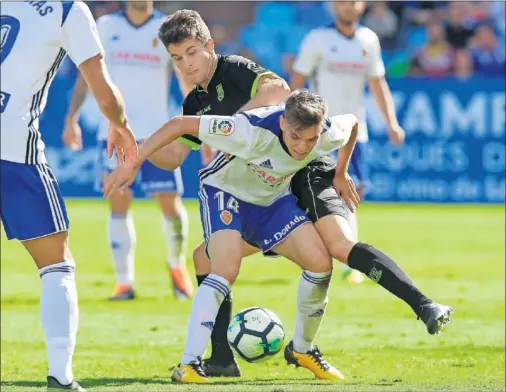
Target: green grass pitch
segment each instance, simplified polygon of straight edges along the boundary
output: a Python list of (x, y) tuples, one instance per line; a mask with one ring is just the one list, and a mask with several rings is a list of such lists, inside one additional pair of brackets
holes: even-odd
[[(342, 371), (347, 380), (336, 385), (316, 381), (308, 371), (286, 366), (281, 354), (264, 364), (241, 364), (244, 378), (217, 381), (211, 386), (172, 385), (170, 381), (171, 370), (182, 354), (191, 302), (178, 302), (172, 297), (165, 261), (165, 250), (158, 209), (152, 201), (140, 201), (135, 204), (134, 215), (137, 229), (136, 276), (139, 299), (129, 303), (110, 303), (106, 300), (113, 288), (114, 276), (106, 239), (107, 208), (104, 201), (70, 200), (68, 206), (71, 222), (71, 246), (77, 265), (77, 277), (80, 306), (80, 327), (74, 365), (76, 378), (91, 391), (435, 391), (505, 391), (505, 317), (504, 206), (365, 205), (359, 211), (361, 239), (386, 251), (404, 267), (422, 290), (438, 301), (452, 305), (455, 309), (453, 320), (442, 336), (429, 336), (423, 324), (415, 318), (408, 306), (371, 282), (352, 287), (340, 280), (336, 273), (331, 289), (330, 302), (317, 342), (327, 359)], [(45, 386), (46, 360), (42, 330), (39, 321), (39, 298), (40, 284), (36, 268), (19, 243), (6, 241), (2, 230), (1, 258), (1, 391), (21, 391), (42, 390)], [(288, 341), (293, 334), (299, 269), (284, 259), (265, 259), (256, 255), (244, 261), (241, 274), (234, 288), (235, 311), (255, 305), (269, 308), (279, 315), (285, 326)], [(188, 202), (191, 224), (190, 250), (202, 239), (197, 202)]]

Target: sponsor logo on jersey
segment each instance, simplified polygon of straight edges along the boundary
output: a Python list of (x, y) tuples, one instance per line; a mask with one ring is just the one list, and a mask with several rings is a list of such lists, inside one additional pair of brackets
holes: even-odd
[(307, 216), (303, 215), (299, 215), (294, 218), (288, 223), (287, 223), (283, 229), (275, 233), (273, 237), (276, 242), (278, 242), (281, 240), (290, 233), (291, 233), (292, 229), (301, 222), (304, 222), (308, 220)]
[(210, 128), (209, 130), (210, 134), (213, 134), (227, 136), (232, 135), (235, 130), (234, 126), (234, 122), (232, 120), (220, 119), (213, 119), (210, 124)]
[(115, 62), (131, 64), (158, 64), (161, 62), (161, 58), (159, 55), (143, 52), (138, 52), (122, 50), (112, 51), (110, 55), (111, 60)]
[(224, 92), (223, 85), (221, 83), (216, 86), (217, 98), (220, 103), (224, 98)]
[(207, 106), (201, 110), (197, 112), (197, 116), (198, 114), (199, 116), (208, 112), (212, 110), (212, 109), (211, 105), (209, 105)]
[(282, 184), (287, 179), (291, 177), (291, 175), (286, 175), (279, 177), (275, 177), (268, 173), (264, 170), (265, 167), (263, 166), (250, 163), (248, 166), (251, 167), (258, 176), (263, 179), (264, 183), (268, 184), (272, 186), (276, 186)]
[(227, 210), (221, 211), (220, 218), (225, 225), (230, 225), (233, 219), (233, 216), (231, 212)]
[(157, 47), (159, 42), (158, 38), (154, 37), (156, 38), (153, 38), (152, 43), (152, 47), (155, 48)]
[(273, 169), (273, 167), (270, 160), (269, 159), (261, 163), (260, 164), (259, 166), (269, 169)]

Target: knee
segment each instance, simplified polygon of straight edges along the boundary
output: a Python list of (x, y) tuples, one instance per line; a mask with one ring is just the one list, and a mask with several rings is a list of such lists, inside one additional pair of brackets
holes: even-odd
[(309, 270), (311, 272), (317, 273), (321, 273), (325, 272), (332, 271), (333, 266), (332, 259), (327, 250), (322, 246), (313, 256), (313, 261)]
[(196, 248), (193, 252), (193, 258), (195, 269), (197, 275), (202, 275), (209, 274), (211, 270), (211, 264), (208, 258), (205, 253), (205, 244), (201, 244), (200, 246)]
[(348, 262), (348, 257), (351, 250), (357, 242), (349, 238), (341, 237), (335, 239), (329, 246), (329, 251), (332, 257), (336, 259), (345, 264), (349, 263)]
[(155, 196), (159, 204), (163, 214), (167, 217), (174, 217), (178, 216), (180, 210), (179, 205), (178, 195), (171, 193), (156, 193)]
[(225, 265), (223, 263), (219, 266), (212, 266), (211, 272), (220, 276), (227, 280), (231, 286), (235, 281), (239, 273), (240, 267), (240, 261), (236, 262), (230, 262)]
[(130, 190), (126, 191), (128, 192), (122, 193), (117, 192), (112, 195), (109, 200), (111, 212), (114, 214), (125, 214), (128, 212), (131, 202), (132, 196)]

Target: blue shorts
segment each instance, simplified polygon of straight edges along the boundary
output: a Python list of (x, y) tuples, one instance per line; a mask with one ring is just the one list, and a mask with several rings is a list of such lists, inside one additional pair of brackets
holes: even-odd
[(2, 160), (0, 166), (1, 173), (0, 178), (1, 183), (0, 192), (0, 216), (8, 239), (28, 240), (46, 236), (56, 233), (67, 231), (69, 227), (69, 222), (63, 198), (55, 176), (47, 164), (30, 165)]
[(201, 218), (204, 230), (205, 241), (207, 242), (212, 234), (222, 230), (234, 230), (240, 232), (246, 242), (259, 248), (265, 253), (273, 254), (270, 250), (285, 239), (296, 229), (302, 225), (311, 221), (297, 204), (297, 199), (291, 194), (280, 199), (271, 205), (266, 207), (251, 204), (237, 199), (228, 193), (214, 187), (202, 184), (199, 193)]
[[(137, 178), (131, 187), (134, 192), (142, 192), (146, 194), (161, 193), (177, 193), (182, 195), (184, 190), (181, 172), (179, 168), (175, 171), (169, 171), (157, 167), (147, 160), (141, 165)], [(104, 175), (113, 171), (118, 166), (116, 156), (109, 158), (107, 155), (107, 145), (106, 141), (99, 141), (97, 147), (97, 175), (95, 183), (95, 191), (100, 192), (102, 188)]]

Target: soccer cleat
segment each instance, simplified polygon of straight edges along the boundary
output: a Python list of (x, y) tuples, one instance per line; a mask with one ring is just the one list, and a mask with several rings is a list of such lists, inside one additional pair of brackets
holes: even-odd
[(179, 364), (177, 368), (173, 372), (171, 378), (172, 382), (185, 383), (208, 383), (210, 382), (207, 376), (202, 367), (202, 362), (200, 360), (183, 365)]
[(451, 315), (454, 311), (451, 307), (432, 302), (422, 306), (417, 319), (421, 319), (427, 327), (427, 331), (432, 335), (436, 334), (440, 334), (445, 326), (450, 323), (451, 319)]
[(193, 294), (193, 285), (190, 277), (185, 265), (177, 267), (170, 267), (170, 271), (172, 282), (174, 294), (177, 298), (181, 300), (190, 298)]
[(58, 392), (63, 390), (74, 391), (82, 392), (86, 392), (86, 390), (79, 385), (76, 381), (72, 381), (70, 384), (66, 385), (62, 385), (56, 378), (52, 376), (48, 376), (47, 379), (47, 391), (50, 392)]
[(345, 280), (350, 284), (359, 284), (363, 282), (364, 281), (364, 277), (362, 273), (360, 271), (352, 269), (347, 269), (347, 270), (343, 272), (342, 277), (343, 280)]
[(211, 357), (204, 360), (202, 365), (205, 373), (210, 377), (241, 377), (241, 372), (239, 366), (237, 362), (234, 358), (228, 361), (219, 361)]
[(113, 294), (109, 299), (111, 301), (124, 301), (131, 300), (135, 299), (135, 293), (132, 286), (129, 284), (117, 284), (115, 290)]
[(344, 377), (339, 370), (335, 368), (323, 359), (323, 355), (316, 346), (311, 350), (306, 353), (300, 353), (295, 351), (293, 347), (293, 341), (292, 341), (285, 347), (284, 356), (288, 365), (292, 364), (296, 367), (303, 367), (311, 371), (315, 375), (317, 379), (326, 380), (344, 380)]

